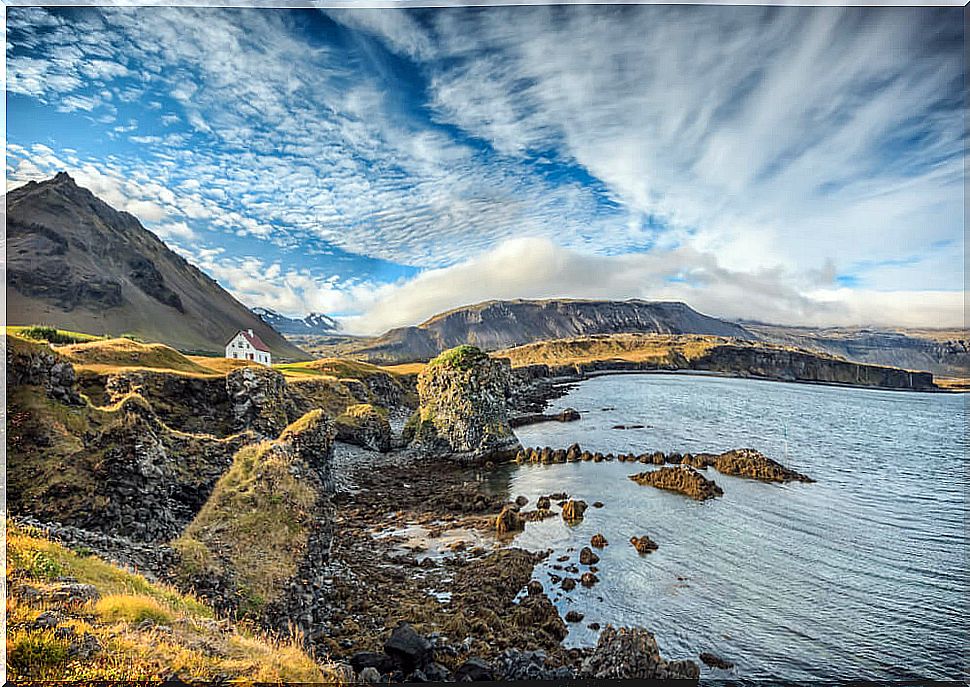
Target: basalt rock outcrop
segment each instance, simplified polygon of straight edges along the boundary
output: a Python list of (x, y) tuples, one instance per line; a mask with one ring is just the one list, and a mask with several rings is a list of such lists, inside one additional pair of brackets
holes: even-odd
[(234, 370), (227, 374), (225, 382), (230, 404), (231, 424), (233, 431), (251, 430), (266, 438), (275, 438), (287, 426), (286, 383), (283, 375), (276, 371), (262, 366), (248, 366)]
[(71, 363), (55, 352), (45, 343), (29, 341), (24, 338), (5, 336), (6, 349), (7, 383), (10, 390), (23, 386), (35, 386), (43, 388), (48, 398), (69, 405), (83, 405), (83, 401), (79, 395), (75, 371)]
[(386, 412), (370, 404), (356, 404), (349, 407), (334, 420), (336, 431), (336, 438), (341, 441), (357, 445), (374, 451), (385, 452), (390, 451), (392, 435)]
[(698, 665), (690, 660), (667, 661), (661, 656), (654, 635), (643, 628), (618, 628), (608, 625), (601, 633), (595, 648), (584, 661), (580, 673), (581, 677), (588, 679), (607, 680), (628, 680), (641, 679), (698, 681), (700, 673)]
[(653, 486), (657, 488), (676, 492), (697, 500), (704, 500), (723, 495), (723, 491), (713, 480), (709, 480), (692, 468), (686, 465), (675, 467), (663, 467), (656, 470), (639, 473), (628, 477), (638, 484)]
[(509, 424), (507, 403), (510, 391), (510, 371), (507, 363), (494, 360), (478, 349), (470, 346), (461, 346), (441, 354), (429, 363), (418, 377), (419, 409), (406, 428), (406, 433), (415, 446), (431, 454), (449, 457), (463, 463), (497, 462), (510, 460), (521, 447)]
[(521, 415), (510, 418), (510, 427), (517, 427), (546, 422), (571, 422), (578, 421), (581, 417), (580, 413), (576, 410), (572, 408), (567, 408), (557, 413), (539, 413), (527, 415)]
[(712, 466), (719, 472), (723, 474), (748, 478), (768, 482), (787, 482), (791, 481), (814, 482), (810, 477), (788, 468), (765, 456), (756, 450), (746, 448), (733, 450), (720, 454), (703, 454), (685, 455), (682, 460), (683, 464), (702, 469)]
[(235, 454), (231, 468), (220, 478), (208, 502), (173, 545), (182, 557), (176, 572), (179, 580), (221, 609), (247, 616), (270, 628), (286, 632), (297, 629), (312, 641), (326, 619), (328, 600), (327, 566), (333, 534), (333, 424), (319, 409), (288, 426), (276, 440), (247, 446)]

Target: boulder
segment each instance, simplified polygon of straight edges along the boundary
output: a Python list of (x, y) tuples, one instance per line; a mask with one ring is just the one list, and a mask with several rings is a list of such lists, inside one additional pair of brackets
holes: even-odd
[(397, 625), (384, 645), (384, 652), (398, 663), (403, 673), (407, 675), (428, 665), (433, 660), (433, 648), (430, 642), (416, 631), (409, 623), (402, 622)]
[(656, 470), (639, 473), (628, 478), (642, 485), (649, 485), (661, 489), (680, 493), (696, 500), (705, 500), (723, 495), (723, 491), (713, 480), (709, 480), (692, 468), (686, 465), (674, 467), (663, 467)]
[(68, 360), (52, 350), (47, 343), (34, 341), (15, 336), (6, 336), (6, 347), (7, 381), (10, 391), (18, 386), (31, 385), (43, 387), (47, 396), (51, 399), (67, 405), (85, 405), (77, 388), (77, 377), (74, 367)]
[(584, 614), (581, 613), (575, 610), (570, 610), (565, 614), (564, 618), (566, 622), (572, 623), (576, 623), (581, 622), (584, 618)]
[(497, 534), (503, 535), (521, 531), (524, 529), (524, 521), (517, 510), (510, 506), (506, 505), (496, 518), (495, 524)]
[(594, 565), (600, 561), (599, 556), (588, 547), (583, 547), (580, 552), (579, 559), (580, 564), (589, 566)]
[(577, 522), (582, 520), (587, 507), (587, 504), (583, 501), (569, 499), (562, 508), (561, 514), (563, 519), (567, 522)]
[(709, 667), (724, 670), (728, 670), (734, 667), (733, 663), (722, 658), (710, 652), (701, 652), (699, 657), (703, 663)]
[(475, 681), (495, 681), (495, 676), (492, 667), (482, 659), (477, 657), (471, 657), (458, 667), (453, 675), (456, 682)]
[(631, 544), (637, 551), (641, 555), (649, 553), (659, 548), (657, 544), (647, 536), (645, 535), (641, 537), (631, 537), (630, 542)]
[(427, 453), (451, 458), (463, 463), (505, 462), (511, 460), (522, 447), (512, 431), (508, 417), (508, 399), (511, 392), (511, 376), (508, 362), (493, 359), (477, 348), (465, 345), (446, 351), (428, 363), (418, 376), (418, 392), (420, 404), (413, 432), (413, 444)]
[(669, 680), (675, 679), (697, 681), (700, 674), (698, 665), (691, 661), (668, 661), (661, 657), (655, 638), (650, 632), (641, 628), (615, 628), (610, 625), (605, 628), (600, 635), (596, 646), (588, 657), (584, 660), (580, 670), (580, 676), (587, 679), (606, 680), (629, 680), (640, 679)]
[(386, 411), (370, 404), (355, 404), (347, 408), (334, 421), (337, 439), (346, 443), (354, 444), (373, 451), (386, 452), (390, 450), (392, 434)]
[(251, 429), (263, 438), (276, 438), (288, 424), (286, 411), (287, 405), (286, 384), (282, 374), (270, 368), (262, 366), (246, 366), (231, 371), (226, 377), (226, 388), (229, 398), (232, 430), (236, 432)]
[(591, 538), (590, 543), (592, 547), (601, 549), (607, 546), (608, 542), (603, 534), (597, 533)]
[(539, 510), (549, 510), (551, 507), (551, 502), (549, 496), (540, 496), (535, 507)]
[(598, 583), (599, 579), (593, 572), (589, 571), (583, 573), (580, 578), (580, 583), (585, 587), (589, 588), (593, 586)]

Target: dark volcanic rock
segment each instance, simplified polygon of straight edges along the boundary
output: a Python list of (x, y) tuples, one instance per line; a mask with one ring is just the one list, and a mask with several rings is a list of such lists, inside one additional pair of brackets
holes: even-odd
[(581, 622), (584, 618), (584, 614), (574, 610), (569, 610), (566, 614), (564, 618), (566, 622), (571, 623), (576, 623)]
[(587, 508), (587, 504), (583, 501), (570, 499), (563, 505), (561, 513), (563, 520), (570, 522), (577, 522), (583, 519), (584, 514)]
[(664, 467), (657, 470), (639, 473), (635, 475), (630, 475), (630, 479), (642, 485), (647, 485), (666, 490), (678, 492), (696, 500), (704, 500), (720, 496), (724, 493), (714, 481), (708, 479), (689, 466), (684, 465), (677, 467)]
[(611, 680), (654, 679), (660, 680), (675, 679), (697, 681), (700, 674), (698, 666), (693, 661), (667, 661), (661, 657), (655, 638), (651, 633), (641, 628), (616, 628), (608, 626), (602, 631), (594, 651), (584, 660), (580, 673), (586, 679)]
[(402, 622), (397, 625), (384, 645), (384, 650), (386, 654), (396, 660), (405, 674), (411, 674), (414, 670), (422, 668), (433, 660), (433, 648), (429, 641), (418, 633), (409, 623)]
[(283, 375), (275, 370), (261, 366), (248, 366), (232, 370), (226, 377), (226, 389), (230, 400), (233, 431), (241, 431), (251, 429), (264, 438), (276, 438), (288, 423), (286, 410), (287, 406), (286, 385)]
[(505, 506), (495, 520), (496, 532), (500, 535), (521, 531), (524, 529), (524, 522), (517, 510), (510, 506)]
[(597, 533), (591, 538), (590, 545), (596, 548), (600, 548), (601, 549), (607, 546), (608, 542), (603, 534)]
[(580, 552), (579, 559), (580, 564), (589, 566), (590, 565), (594, 565), (599, 562), (599, 556), (588, 547), (583, 547)]
[(710, 667), (725, 670), (733, 668), (735, 664), (709, 652), (703, 652), (698, 656), (704, 664)]
[(493, 669), (487, 662), (480, 658), (476, 657), (471, 657), (456, 669), (454, 676), (455, 681), (459, 682), (472, 681), (493, 681), (495, 677)]
[(334, 421), (338, 440), (357, 445), (370, 450), (382, 452), (388, 452), (391, 447), (392, 432), (386, 413), (371, 404), (355, 404), (347, 408)]

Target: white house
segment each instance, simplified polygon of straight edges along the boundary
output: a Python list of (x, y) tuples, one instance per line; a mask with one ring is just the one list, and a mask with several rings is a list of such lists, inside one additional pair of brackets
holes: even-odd
[(225, 350), (225, 358), (255, 361), (268, 366), (271, 365), (271, 355), (270, 350), (258, 335), (254, 334), (252, 329), (238, 331), (227, 344)]

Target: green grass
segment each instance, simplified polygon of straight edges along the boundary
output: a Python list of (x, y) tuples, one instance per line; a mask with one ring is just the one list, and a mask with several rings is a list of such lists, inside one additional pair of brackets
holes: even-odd
[(46, 325), (31, 325), (27, 326), (6, 326), (7, 334), (14, 334), (37, 341), (44, 341), (54, 344), (70, 344), (83, 343), (101, 340), (107, 337), (60, 329)]
[(487, 354), (475, 346), (464, 344), (443, 352), (433, 359), (427, 365), (428, 368), (440, 367), (450, 367), (456, 369), (469, 369), (477, 363), (488, 358)]

